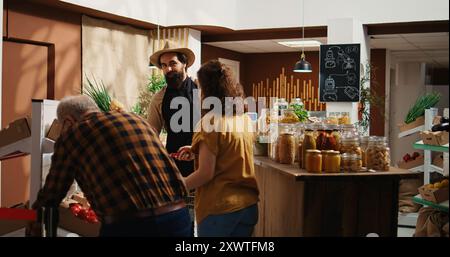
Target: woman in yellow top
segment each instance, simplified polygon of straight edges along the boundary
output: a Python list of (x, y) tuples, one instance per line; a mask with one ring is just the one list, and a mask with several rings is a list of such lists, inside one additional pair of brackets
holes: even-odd
[[(253, 134), (250, 118), (243, 111), (243, 91), (241, 86), (236, 82), (230, 69), (218, 61), (212, 60), (203, 65), (198, 72), (198, 80), (201, 91), (202, 102), (207, 101), (217, 102), (220, 108), (215, 108), (202, 112), (202, 118), (194, 133), (192, 145), (180, 148), (178, 158), (182, 160), (190, 160), (195, 158), (195, 171), (185, 179), (188, 190), (196, 188), (195, 201), (195, 211), (199, 236), (221, 236), (228, 237), (233, 236), (246, 237), (251, 236), (258, 219), (258, 210), (257, 205), (259, 193), (255, 177), (253, 157)], [(230, 100), (240, 100), (241, 105), (232, 105), (228, 104)]]

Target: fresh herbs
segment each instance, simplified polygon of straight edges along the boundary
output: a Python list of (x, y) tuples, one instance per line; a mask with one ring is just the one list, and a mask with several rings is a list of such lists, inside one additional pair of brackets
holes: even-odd
[(101, 111), (106, 112), (110, 111), (110, 107), (112, 98), (109, 94), (104, 85), (103, 82), (98, 83), (95, 79), (92, 82), (86, 75), (87, 84), (84, 85), (83, 89), (83, 93), (92, 98), (95, 102)]
[(142, 89), (138, 98), (138, 102), (133, 106), (132, 111), (137, 114), (147, 119), (147, 114), (148, 116), (147, 110), (150, 105), (151, 100), (154, 94), (161, 90), (166, 84), (164, 76), (160, 75), (151, 75), (148, 80), (146, 87)]
[(299, 118), (300, 122), (304, 122), (309, 118), (307, 110), (305, 109), (303, 105), (299, 104), (291, 104), (290, 106), (293, 110), (297, 117)]
[(441, 95), (437, 92), (434, 92), (420, 96), (415, 103), (410, 109), (406, 117), (404, 122), (407, 124), (411, 123), (417, 119), (419, 117), (424, 115), (426, 109), (432, 108), (433, 107), (439, 102)]

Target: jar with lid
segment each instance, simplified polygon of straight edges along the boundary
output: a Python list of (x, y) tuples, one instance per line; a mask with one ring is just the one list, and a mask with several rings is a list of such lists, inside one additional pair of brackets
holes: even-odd
[(352, 137), (359, 138), (359, 133), (357, 128), (356, 125), (352, 124), (342, 124), (344, 125), (340, 125), (341, 129), (341, 133), (342, 137)]
[(306, 153), (306, 157), (305, 161), (306, 163), (305, 167), (307, 172), (314, 173), (321, 173), (322, 169), (322, 156), (321, 151), (317, 150), (307, 150)]
[(284, 134), (280, 134), (278, 142), (279, 162), (279, 163), (284, 164), (294, 164), (295, 160), (296, 150), (297, 145), (295, 139), (295, 137), (293, 133), (282, 133)]
[(313, 126), (312, 128), (311, 124), (307, 124), (305, 127), (304, 138), (303, 137), (302, 148), (301, 165), (300, 167), (304, 169), (306, 166), (306, 154), (307, 150), (315, 150), (316, 148), (316, 141), (314, 135)]
[(331, 130), (332, 130), (332, 135), (334, 138), (336, 142), (335, 148), (331, 150), (339, 151), (341, 142), (341, 133), (338, 125), (329, 125)]
[(388, 171), (390, 164), (390, 149), (387, 144), (385, 137), (370, 137), (368, 142), (367, 153), (366, 151), (367, 168), (378, 171)]
[(281, 116), (282, 116), (284, 111), (287, 109), (288, 109), (288, 103), (285, 98), (279, 98), (277, 102), (278, 111), (279, 111), (278, 115)]
[(350, 173), (354, 173), (363, 171), (362, 168), (362, 161), (360, 156), (356, 154), (353, 154), (345, 153), (341, 155), (341, 170), (344, 172)]
[(288, 124), (297, 123), (301, 121), (295, 113), (293, 109), (289, 108), (284, 110), (281, 117), (280, 118), (280, 123), (290, 123)]
[(356, 154), (361, 157), (362, 155), (362, 151), (360, 146), (359, 139), (358, 137), (342, 137), (341, 140), (340, 150), (341, 154), (347, 153), (352, 154)]
[(338, 173), (340, 172), (341, 164), (341, 157), (339, 152), (338, 151), (328, 150), (324, 150), (326, 151), (322, 151), (322, 171), (328, 173)]
[(363, 136), (361, 137), (360, 138), (360, 144), (362, 155), (361, 155), (363, 166), (363, 167), (367, 167), (366, 158), (366, 153), (368, 145), (369, 137), (370, 136)]
[(338, 119), (338, 123), (341, 125), (347, 125), (351, 124), (350, 121), (349, 113), (347, 112), (342, 112), (339, 118)]
[(335, 138), (333, 134), (333, 130), (331, 125), (322, 125), (320, 129), (318, 131), (318, 135), (316, 141), (316, 146), (318, 150), (337, 150), (337, 143)]

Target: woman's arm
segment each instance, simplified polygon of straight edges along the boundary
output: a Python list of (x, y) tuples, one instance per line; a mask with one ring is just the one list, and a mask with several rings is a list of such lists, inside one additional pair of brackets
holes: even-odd
[(216, 162), (216, 157), (208, 148), (206, 144), (201, 142), (199, 146), (199, 164), (198, 169), (188, 176), (185, 181), (188, 190), (194, 189), (199, 187), (210, 181), (214, 177), (214, 173)]

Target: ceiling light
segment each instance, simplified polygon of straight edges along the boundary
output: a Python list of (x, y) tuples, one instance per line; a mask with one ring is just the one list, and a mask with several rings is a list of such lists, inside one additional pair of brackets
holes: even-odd
[(321, 45), (321, 42), (320, 42), (316, 40), (307, 40), (303, 41), (281, 41), (277, 42), (277, 43), (285, 46), (294, 48), (307, 47), (317, 47)]
[[(305, 47), (303, 44), (302, 49), (302, 51), (300, 59), (295, 65), (293, 69), (293, 72), (297, 72), (306, 73), (312, 72), (312, 67), (310, 63), (305, 59), (304, 48)], [(304, 18), (304, 0), (302, 0), (302, 41), (305, 42), (304, 39), (304, 29), (305, 25)]]

